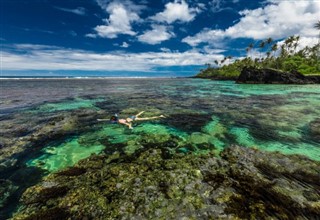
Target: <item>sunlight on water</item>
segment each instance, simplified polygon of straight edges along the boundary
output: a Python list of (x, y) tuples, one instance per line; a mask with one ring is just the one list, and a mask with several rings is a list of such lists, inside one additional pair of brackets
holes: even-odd
[[(94, 87), (98, 92), (90, 98), (76, 98), (69, 101), (47, 103), (39, 106), (34, 113), (42, 112), (51, 112), (57, 114), (61, 111), (71, 111), (79, 109), (87, 109), (99, 111), (116, 112), (132, 115), (145, 109), (151, 116), (163, 114), (169, 117), (165, 120), (158, 120), (150, 122), (136, 122), (132, 131), (121, 125), (102, 124), (94, 131), (82, 133), (78, 138), (68, 139), (62, 144), (46, 146), (40, 158), (34, 158), (27, 163), (31, 166), (38, 166), (51, 171), (57, 170), (72, 165), (79, 160), (88, 156), (92, 153), (99, 153), (103, 151), (110, 153), (117, 151), (127, 154), (131, 154), (145, 147), (158, 147), (167, 148), (177, 153), (198, 153), (205, 152), (215, 149), (219, 151), (232, 144), (255, 147), (269, 151), (279, 151), (286, 154), (301, 154), (320, 161), (320, 142), (315, 140), (310, 132), (310, 124), (320, 117), (320, 85), (246, 85), (225, 81), (215, 81), (195, 79), (187, 80), (166, 80), (161, 83), (152, 80), (139, 82), (131, 81), (118, 81), (113, 91), (106, 94), (99, 93), (105, 89), (105, 82), (97, 81)], [(86, 88), (92, 88), (86, 84)], [(100, 83), (100, 87), (96, 86)]]
[(253, 147), (257, 145), (256, 144), (253, 139), (251, 135), (249, 133), (249, 129), (245, 128), (244, 128), (235, 127), (230, 130), (230, 133), (234, 135), (236, 138), (237, 143), (243, 146)]
[(87, 100), (79, 98), (70, 101), (55, 103), (49, 103), (39, 106), (36, 111), (41, 112), (53, 112), (58, 111), (73, 110), (83, 108), (94, 108), (94, 103), (101, 100), (102, 99)]
[(89, 156), (94, 153), (99, 153), (106, 147), (102, 145), (93, 145), (87, 146), (80, 144), (78, 138), (67, 140), (67, 141), (58, 145), (49, 145), (43, 149), (43, 155), (35, 159), (28, 161), (26, 165), (40, 167), (47, 170), (51, 172), (56, 171), (75, 164), (76, 162)]

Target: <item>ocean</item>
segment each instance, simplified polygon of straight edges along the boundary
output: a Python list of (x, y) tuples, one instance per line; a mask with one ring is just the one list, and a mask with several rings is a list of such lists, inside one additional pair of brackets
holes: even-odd
[[(320, 136), (318, 128), (320, 124), (320, 85), (253, 85), (237, 84), (232, 81), (215, 81), (200, 79), (178, 78), (62, 78), (0, 79), (0, 177), (3, 181), (2, 188), (6, 194), (0, 202), (0, 216), (7, 219), (19, 206), (19, 199), (25, 189), (40, 182), (42, 177), (70, 166), (94, 154), (113, 154), (117, 152), (129, 155), (142, 150), (144, 145), (157, 145), (169, 149), (171, 154), (206, 154), (213, 151), (219, 152), (232, 144), (285, 154), (298, 154), (320, 162)], [(122, 125), (105, 122), (97, 122), (98, 118), (107, 119), (116, 113), (121, 118), (126, 118), (142, 111), (146, 111), (139, 117), (150, 117), (164, 115), (165, 118), (134, 122), (132, 130)]]

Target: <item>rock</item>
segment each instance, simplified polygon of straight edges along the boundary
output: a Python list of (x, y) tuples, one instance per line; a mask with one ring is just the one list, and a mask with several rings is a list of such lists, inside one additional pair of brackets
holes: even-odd
[(18, 188), (17, 186), (13, 185), (13, 184), (10, 180), (6, 180), (0, 179), (0, 208), (3, 208), (4, 206), (7, 202), (9, 198)]
[(75, 167), (72, 167), (68, 168), (64, 170), (60, 171), (56, 173), (57, 175), (72, 176), (78, 176), (86, 172), (87, 171), (83, 168)]
[(315, 120), (310, 123), (309, 126), (311, 137), (312, 139), (316, 141), (320, 141), (320, 118), (319, 118)]
[(18, 153), (22, 154), (27, 152), (28, 149), (36, 148), (40, 146), (44, 146), (52, 141), (63, 139), (67, 136), (78, 134), (96, 129), (93, 125), (96, 125), (96, 119), (105, 113), (103, 112), (98, 113), (94, 110), (86, 109), (78, 109), (71, 112), (60, 112), (54, 116), (50, 114), (38, 115), (31, 115), (28, 113), (19, 113), (14, 116), (14, 120), (4, 121), (3, 125), (0, 129), (0, 161)]
[(210, 114), (192, 113), (184, 112), (182, 113), (169, 115), (167, 118), (162, 119), (163, 123), (175, 128), (179, 129), (179, 130), (188, 132), (197, 131), (201, 131), (201, 128), (206, 125), (209, 120), (211, 119), (211, 115)]
[(201, 150), (212, 149), (210, 150), (214, 149), (214, 147), (210, 142), (211, 136), (207, 134), (199, 132), (193, 132), (190, 136), (188, 142), (191, 145), (193, 149), (203, 149)]
[[(67, 220), (69, 215), (67, 211), (59, 208), (48, 208), (44, 209), (39, 211), (39, 212), (32, 214), (25, 216), (27, 217), (21, 217), (25, 220), (43, 219), (54, 220)], [(86, 218), (81, 218), (84, 219)]]
[[(61, 210), (63, 215), (73, 219), (136, 219), (300, 219), (317, 219), (320, 214), (320, 198), (319, 191), (320, 163), (298, 155), (292, 155), (288, 156), (278, 153), (265, 152), (254, 149), (235, 146), (231, 146), (223, 151), (219, 158), (212, 154), (202, 155), (188, 154), (184, 156), (177, 154), (165, 159), (160, 149), (156, 148), (138, 152), (132, 155), (115, 156), (95, 155), (79, 162), (75, 167), (86, 170), (86, 172), (76, 172), (77, 175), (60, 175), (52, 174), (45, 178), (41, 183), (26, 190), (22, 198), (24, 206), (14, 215), (13, 219), (31, 219), (37, 217), (34, 213), (42, 217), (47, 215), (53, 210)], [(196, 133), (194, 142), (201, 142)]]
[(58, 198), (66, 194), (68, 190), (68, 188), (64, 186), (58, 186), (48, 187), (44, 184), (41, 185), (31, 189), (32, 188), (26, 189), (28, 190), (32, 190), (27, 193), (23, 195), (29, 195), (27, 196), (22, 198), (25, 204), (29, 204), (40, 203), (46, 204), (48, 200)]
[(244, 67), (236, 82), (239, 83), (265, 84), (310, 84), (319, 83), (319, 78), (314, 76), (312, 77), (307, 77), (297, 71), (294, 71), (290, 73), (277, 70), (264, 68), (265, 69), (260, 69), (252, 67)]

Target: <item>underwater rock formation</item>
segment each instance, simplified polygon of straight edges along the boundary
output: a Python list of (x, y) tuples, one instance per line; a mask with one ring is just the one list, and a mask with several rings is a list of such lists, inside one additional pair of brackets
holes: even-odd
[(289, 73), (280, 71), (277, 70), (264, 68), (265, 69), (260, 69), (252, 67), (245, 67), (241, 72), (237, 80), (235, 81), (238, 83), (243, 83), (264, 84), (310, 84), (319, 83), (319, 78), (314, 76), (312, 77), (307, 77), (297, 71), (293, 71)]
[(192, 113), (188, 113), (182, 112), (184, 113), (171, 114), (170, 117), (162, 119), (163, 123), (175, 128), (188, 132), (197, 130), (200, 131), (202, 127), (206, 125), (209, 120), (211, 119), (211, 115), (210, 114)]
[(317, 141), (320, 141), (320, 118), (318, 119), (317, 119), (311, 122), (309, 126), (310, 131), (311, 135), (311, 138)]
[[(250, 148), (232, 146), (224, 150), (218, 158), (213, 153), (204, 155), (186, 154), (176, 154), (169, 158), (165, 157), (159, 148), (143, 150), (130, 155), (122, 155), (115, 153), (109, 156), (105, 155), (95, 155), (81, 161), (73, 167), (48, 176), (41, 183), (26, 190), (21, 199), (24, 205), (14, 216), (13, 219), (42, 219), (49, 216), (53, 219), (177, 219), (185, 218), (200, 219), (228, 219), (232, 218), (245, 219), (269, 219), (273, 218), (282, 219), (316, 219), (320, 214), (320, 163), (298, 155), (286, 156), (282, 154), (265, 152)], [(196, 144), (199, 137), (194, 137)]]
[(60, 138), (64, 138), (68, 135), (78, 134), (84, 131), (92, 130), (92, 125), (96, 124), (96, 119), (102, 115), (105, 115), (103, 111), (99, 112), (88, 109), (81, 109), (70, 112), (63, 112), (53, 115), (49, 113), (36, 116), (26, 113), (19, 113), (15, 115), (14, 120), (5, 120), (1, 121), (2, 125), (0, 129), (0, 164), (15, 154), (23, 152), (28, 149), (32, 149), (41, 146), (43, 146), (51, 141), (56, 140)]
[(13, 184), (10, 180), (8, 180), (0, 179), (0, 208), (4, 208), (3, 207), (7, 202), (10, 196), (16, 191), (18, 187), (14, 185)]

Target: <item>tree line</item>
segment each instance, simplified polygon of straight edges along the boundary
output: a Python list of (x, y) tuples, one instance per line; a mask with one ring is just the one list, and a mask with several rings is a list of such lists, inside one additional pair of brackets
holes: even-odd
[[(233, 56), (227, 56), (223, 59), (219, 61), (217, 60), (214, 61), (215, 67), (210, 64), (206, 64), (207, 68), (201, 71), (197, 76), (200, 77), (227, 78), (236, 78), (244, 67), (269, 68), (287, 72), (298, 71), (306, 75), (320, 74), (320, 20), (314, 26), (319, 32), (319, 38), (318, 43), (312, 46), (307, 46), (299, 50), (299, 46), (300, 36), (291, 36), (284, 40), (283, 43), (276, 42), (271, 38), (270, 38), (252, 43), (250, 43), (246, 49), (247, 56), (245, 58), (233, 60)], [(231, 61), (231, 64), (226, 64), (227, 59)], [(252, 55), (255, 51), (255, 56)]]

